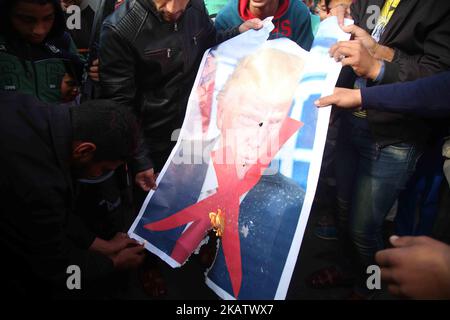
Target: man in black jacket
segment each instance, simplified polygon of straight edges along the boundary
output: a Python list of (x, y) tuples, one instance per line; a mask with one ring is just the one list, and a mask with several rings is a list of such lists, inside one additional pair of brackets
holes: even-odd
[(175, 144), (174, 131), (181, 127), (190, 93), (204, 51), (220, 42), (250, 29), (258, 29), (263, 26), (259, 19), (250, 20), (223, 33), (216, 33), (202, 0), (129, 0), (122, 4), (104, 23), (100, 38), (100, 96), (116, 101), (132, 109), (142, 123), (142, 129), (145, 142), (144, 144), (149, 153), (141, 152), (132, 165), (133, 171), (137, 172), (136, 182), (143, 190), (148, 191), (154, 186), (154, 172), (160, 171)]
[[(2, 107), (0, 121), (0, 164), (3, 171), (0, 177), (0, 245), (3, 254), (0, 270), (2, 287), (12, 296), (45, 297), (89, 296), (93, 289), (113, 274), (115, 270), (136, 267), (142, 262), (143, 246), (119, 233), (109, 241), (102, 240), (89, 231), (73, 212), (75, 199), (73, 190), (72, 177), (96, 177), (114, 169), (134, 153), (136, 142), (136, 120), (126, 110), (110, 101), (93, 101), (74, 108), (47, 105), (30, 96), (13, 93), (0, 92), (0, 103)], [(67, 282), (69, 275), (67, 270), (71, 266), (78, 266), (80, 271), (81, 290), (68, 290)]]
[[(217, 33), (202, 0), (127, 0), (121, 4), (113, 14), (107, 18), (102, 27), (99, 52), (100, 76), (100, 97), (113, 100), (132, 110), (141, 122), (142, 136), (138, 154), (130, 164), (137, 185), (145, 192), (155, 187), (156, 175), (162, 168), (176, 142), (176, 130), (181, 127), (184, 117), (189, 96), (204, 52), (209, 48), (225, 40), (248, 30), (262, 28), (260, 19), (253, 19), (222, 33)], [(165, 292), (163, 281), (158, 271), (147, 268), (148, 272), (143, 273), (144, 287), (153, 292), (159, 291), (158, 295)], [(144, 198), (145, 194), (136, 189), (134, 200), (135, 206), (139, 208)]]
[[(358, 253), (360, 282), (358, 293), (366, 296), (366, 266), (373, 264), (375, 252), (383, 248), (382, 227), (384, 219), (411, 175), (428, 137), (429, 129), (419, 116), (374, 110), (365, 110), (357, 112), (345, 112), (342, 118), (337, 147), (337, 184), (339, 216), (341, 227), (341, 238), (345, 238), (345, 231), (349, 228), (352, 241)], [(356, 39), (336, 44), (329, 52), (346, 67), (342, 71), (338, 86), (354, 88), (414, 80), (450, 69), (450, 2), (443, 0), (428, 1), (410, 0), (358, 0), (351, 7), (351, 13), (357, 27), (344, 27), (344, 30), (352, 32)], [(381, 10), (379, 17), (374, 14), (377, 8)]]

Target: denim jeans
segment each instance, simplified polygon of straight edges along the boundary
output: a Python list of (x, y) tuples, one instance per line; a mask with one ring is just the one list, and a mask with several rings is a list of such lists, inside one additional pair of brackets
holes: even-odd
[[(365, 283), (367, 266), (374, 264), (374, 256), (377, 251), (384, 248), (382, 229), (385, 218), (403, 188), (414, 171), (417, 161), (421, 154), (419, 148), (410, 144), (403, 143), (382, 147), (374, 141), (370, 131), (367, 119), (357, 117), (351, 114), (343, 115), (339, 133), (336, 152), (336, 168), (339, 228), (341, 240), (345, 242), (345, 234), (351, 242), (351, 251), (355, 250), (356, 254), (359, 278)], [(343, 253), (350, 253), (348, 247)]]

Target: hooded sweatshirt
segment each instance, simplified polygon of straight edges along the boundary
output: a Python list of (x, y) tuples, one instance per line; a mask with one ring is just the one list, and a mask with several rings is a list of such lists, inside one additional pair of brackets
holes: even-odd
[[(280, 0), (278, 9), (274, 16), (273, 22), (275, 26), (269, 39), (274, 39), (282, 37), (286, 37), (294, 41), (304, 49), (309, 51), (313, 41), (313, 36), (310, 17), (308, 9), (302, 1), (298, 0)], [(230, 0), (226, 6), (218, 13), (215, 22), (216, 29), (219, 31), (228, 29), (240, 25), (245, 21), (256, 17), (250, 12), (249, 5), (249, 0)]]
[(21, 38), (12, 26), (10, 17), (11, 7), (11, 0), (0, 0), (0, 71), (0, 91), (9, 91), (22, 93), (32, 95), (44, 102), (56, 103), (61, 101), (61, 84), (64, 74), (68, 72), (66, 68), (66, 64), (78, 68), (78, 65), (84, 63), (77, 55), (77, 49), (70, 36), (65, 30), (65, 22), (63, 13), (59, 1), (55, 0), (50, 1), (53, 5), (55, 9), (55, 19), (52, 27), (45, 40), (39, 44), (32, 44)]

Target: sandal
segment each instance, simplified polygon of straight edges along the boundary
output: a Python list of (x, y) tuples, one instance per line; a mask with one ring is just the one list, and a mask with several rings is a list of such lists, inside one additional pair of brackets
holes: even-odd
[(339, 268), (334, 266), (325, 268), (319, 270), (310, 275), (306, 280), (307, 285), (312, 288), (317, 289), (325, 289), (339, 287), (348, 287), (352, 286), (354, 282), (353, 278), (349, 276), (344, 274)]

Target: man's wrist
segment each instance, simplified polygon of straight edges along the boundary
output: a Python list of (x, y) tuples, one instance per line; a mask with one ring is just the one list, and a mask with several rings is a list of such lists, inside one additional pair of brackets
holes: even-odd
[(94, 241), (89, 248), (91, 251), (95, 251), (105, 255), (108, 255), (110, 250), (108, 242), (98, 237), (96, 237)]
[(374, 80), (373, 81), (378, 83), (379, 82), (384, 78), (385, 68), (385, 64), (383, 60), (376, 60), (376, 62), (374, 65), (374, 66), (371, 76), (370, 74), (370, 79)]
[(373, 40), (374, 44), (369, 50), (369, 52), (370, 52), (372, 56), (376, 58), (377, 56), (377, 52), (380, 46), (378, 42), (374, 41)]
[(369, 51), (375, 59), (378, 59), (390, 62), (393, 60), (395, 52), (394, 50), (388, 47), (381, 45), (377, 42)]

